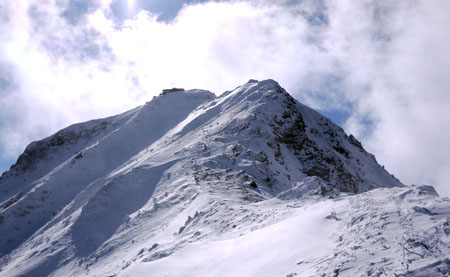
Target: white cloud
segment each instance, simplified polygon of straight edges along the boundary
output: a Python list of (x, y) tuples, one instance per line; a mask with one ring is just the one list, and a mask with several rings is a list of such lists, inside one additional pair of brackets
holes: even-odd
[(392, 24), (396, 29), (396, 33), (392, 40), (383, 65), (379, 67), (380, 73), (373, 82), (379, 90), (376, 96), (370, 97), (376, 104), (375, 111), (379, 121), (372, 137), (368, 139), (368, 143), (377, 153), (380, 160), (385, 161), (389, 168), (393, 169), (406, 183), (429, 183), (438, 185), (439, 192), (450, 196), (450, 155), (447, 149), (450, 138), (450, 79), (446, 76), (450, 69), (450, 56), (446, 53), (450, 47), (450, 34), (447, 29), (450, 23), (448, 16), (450, 9), (450, 4), (444, 1), (421, 1), (415, 6), (399, 11), (394, 18)]
[(91, 0), (84, 6), (44, 4), (33, 1), (13, 1), (0, 7), (0, 22), (4, 26), (0, 33), (0, 77), (4, 80), (0, 88), (0, 105), (8, 108), (1, 111), (0, 142), (6, 150), (4, 157), (17, 155), (30, 139), (37, 139), (71, 123), (117, 113), (143, 103), (166, 87), (204, 88), (220, 93), (253, 78), (259, 79), (272, 78), (277, 80), (300, 100), (316, 108), (330, 110), (343, 110), (350, 115), (345, 128), (363, 139), (364, 144), (393, 172), (407, 183), (437, 183), (441, 192), (450, 195), (450, 159), (445, 150), (450, 139), (448, 114), (450, 81), (446, 76), (450, 68), (450, 56), (445, 54), (450, 47), (450, 36), (446, 30), (450, 6), (445, 0), (405, 2), (391, 1), (281, 1), (277, 2), (261, 0), (205, 3), (185, 6), (172, 22), (160, 22), (153, 14), (142, 12), (132, 19), (121, 23), (113, 20), (109, 1)]

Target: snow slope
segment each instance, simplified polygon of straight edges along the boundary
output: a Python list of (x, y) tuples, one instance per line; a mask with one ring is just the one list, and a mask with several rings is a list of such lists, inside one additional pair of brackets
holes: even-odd
[[(187, 245), (172, 255), (149, 263), (144, 260), (152, 250), (148, 249), (140, 254), (140, 263), (135, 263), (117, 275), (122, 276), (141, 276), (152, 273), (162, 276), (316, 276), (323, 274), (330, 276), (391, 276), (405, 274), (410, 270), (409, 276), (420, 276), (419, 272), (427, 272), (422, 276), (432, 276), (433, 271), (437, 276), (448, 276), (450, 272), (450, 263), (448, 259), (450, 223), (448, 216), (450, 209), (450, 200), (442, 201), (424, 187), (412, 188), (378, 189), (362, 194), (331, 200), (310, 199), (302, 201), (276, 202), (266, 201), (253, 206), (265, 214), (274, 208), (278, 214), (276, 218), (264, 219), (256, 224), (242, 222), (237, 225), (238, 230), (214, 240), (196, 241)], [(253, 231), (245, 230), (246, 225), (259, 226)]]
[(406, 187), (377, 163), (374, 156), (366, 152), (358, 141), (320, 114), (297, 102), (273, 80), (251, 81), (218, 97), (210, 92), (201, 90), (167, 90), (147, 104), (117, 116), (73, 125), (48, 138), (30, 144), (14, 166), (0, 178), (0, 276), (260, 276), (375, 275), (411, 274), (427, 276), (434, 271), (449, 272), (448, 245), (450, 205), (449, 200), (439, 198), (431, 187)]

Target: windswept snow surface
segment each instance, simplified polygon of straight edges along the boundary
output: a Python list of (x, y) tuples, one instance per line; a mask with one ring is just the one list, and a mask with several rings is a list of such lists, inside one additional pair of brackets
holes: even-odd
[(251, 81), (218, 97), (205, 90), (169, 90), (142, 106), (118, 116), (73, 125), (48, 138), (30, 144), (14, 166), (0, 178), (0, 276), (339, 276), (449, 276), (450, 201), (440, 198), (431, 186), (406, 187), (377, 163), (374, 156), (364, 150), (360, 143), (326, 118), (296, 101), (274, 81)]
[[(408, 276), (448, 276), (450, 269), (448, 254), (450, 249), (449, 222), (450, 202), (441, 200), (421, 187), (412, 188), (378, 189), (363, 194), (331, 200), (310, 199), (303, 201), (264, 201), (252, 206), (263, 213), (248, 220), (257, 223), (242, 222), (236, 225), (237, 230), (215, 239), (193, 241), (171, 255), (153, 262), (135, 263), (118, 275), (121, 276), (142, 276), (151, 273), (162, 276), (321, 276), (390, 276), (406, 274)], [(427, 274), (420, 275), (416, 273), (428, 268)], [(226, 221), (228, 217), (219, 217)], [(143, 261), (147, 253), (142, 254)], [(239, 217), (240, 211), (234, 214)]]

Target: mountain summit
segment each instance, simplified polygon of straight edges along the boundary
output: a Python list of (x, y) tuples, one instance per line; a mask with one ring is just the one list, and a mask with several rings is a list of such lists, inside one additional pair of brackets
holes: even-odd
[(0, 276), (269, 276), (366, 275), (421, 274), (449, 272), (450, 201), (439, 197), (431, 186), (407, 187), (379, 165), (373, 155), (365, 151), (360, 142), (322, 115), (296, 101), (274, 80), (251, 81), (218, 97), (206, 90), (168, 89), (148, 103), (120, 115), (73, 125), (47, 138), (30, 144), (12, 167), (0, 177)]

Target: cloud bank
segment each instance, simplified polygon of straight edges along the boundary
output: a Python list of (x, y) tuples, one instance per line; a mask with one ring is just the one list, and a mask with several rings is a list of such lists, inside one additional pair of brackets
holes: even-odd
[[(445, 77), (450, 71), (450, 36), (448, 32), (450, 7), (447, 1), (314, 1), (219, 1), (187, 4), (169, 16), (161, 15), (161, 9), (153, 11), (141, 10), (130, 1), (124, 2), (104, 0), (70, 1), (12, 1), (0, 4), (0, 105), (0, 158), (5, 161), (16, 157), (31, 140), (42, 138), (69, 124), (114, 114), (142, 104), (167, 87), (204, 88), (219, 94), (252, 78), (259, 79), (274, 78), (299, 100), (325, 113), (362, 140), (367, 149), (377, 156), (378, 160), (405, 183), (425, 183), (437, 185), (440, 194), (450, 195), (450, 156), (447, 149), (450, 138), (450, 78)], [(128, 15), (121, 19), (117, 17), (117, 8)]]

